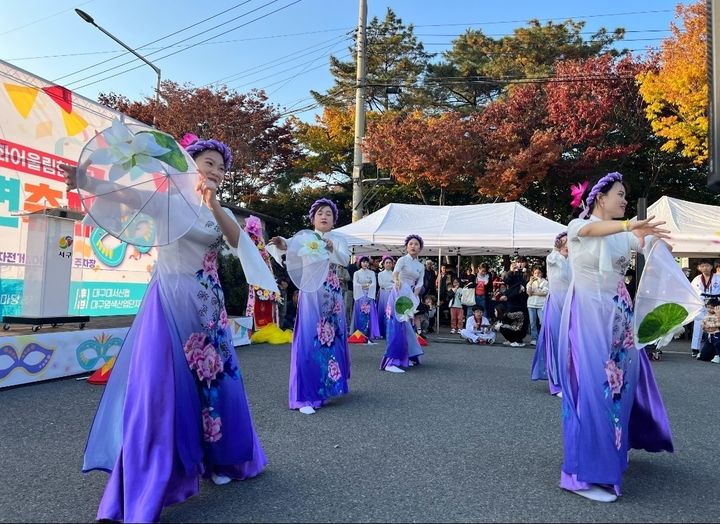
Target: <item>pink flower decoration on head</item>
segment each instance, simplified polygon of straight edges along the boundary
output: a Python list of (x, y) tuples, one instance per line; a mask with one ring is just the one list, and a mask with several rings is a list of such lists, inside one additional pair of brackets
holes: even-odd
[(261, 236), (262, 230), (262, 224), (259, 218), (253, 215), (249, 215), (245, 220), (245, 231), (249, 234), (257, 236)]
[(580, 184), (575, 185), (571, 185), (571, 195), (573, 198), (570, 205), (574, 208), (577, 208), (581, 206), (583, 202), (583, 196), (585, 191), (589, 185), (589, 181), (587, 180)]
[(186, 149), (188, 146), (198, 141), (199, 137), (191, 133), (186, 133), (179, 142), (179, 143), (182, 147)]

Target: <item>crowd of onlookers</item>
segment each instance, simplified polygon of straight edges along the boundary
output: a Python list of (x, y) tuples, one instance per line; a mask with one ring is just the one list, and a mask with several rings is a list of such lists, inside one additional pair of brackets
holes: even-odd
[[(424, 259), (425, 271), (420, 303), (417, 308), (415, 323), (418, 334), (434, 333), (437, 325), (450, 328), (450, 334), (459, 334), (468, 340), (471, 326), (475, 326), (473, 339), (482, 334), (480, 340), (486, 342), (494, 341), (494, 331), (499, 331), (507, 344), (515, 347), (526, 346), (525, 339), (530, 335), (529, 344), (535, 344), (542, 324), (544, 306), (549, 289), (543, 266), (539, 264), (531, 266), (525, 257), (517, 256), (512, 259), (509, 270), (491, 268), (485, 263), (481, 263), (475, 268), (467, 268), (458, 273), (451, 264), (442, 264), (437, 272), (435, 259)], [(720, 364), (720, 259), (713, 262), (702, 260), (697, 265), (696, 272), (685, 269), (685, 273), (699, 290), (697, 282), (708, 283), (705, 290), (706, 310), (698, 321), (687, 328), (693, 330), (692, 356)], [(292, 328), (297, 310), (298, 292), (286, 277), (279, 279), (282, 300), (278, 303), (280, 324), (283, 329)], [(340, 268), (339, 277), (345, 298), (346, 318), (352, 318), (353, 297), (352, 278), (358, 268), (354, 261), (345, 268)], [(631, 267), (626, 274), (625, 281), (630, 295), (634, 298), (636, 287), (635, 272)], [(370, 268), (377, 273), (381, 270), (379, 257), (371, 257)]]

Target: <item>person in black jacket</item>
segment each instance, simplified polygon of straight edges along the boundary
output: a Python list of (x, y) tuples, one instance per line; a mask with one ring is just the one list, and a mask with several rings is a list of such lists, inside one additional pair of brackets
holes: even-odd
[(422, 298), (424, 299), (427, 295), (431, 295), (435, 296), (437, 291), (437, 274), (434, 268), (434, 262), (429, 259), (425, 261), (425, 270), (423, 283), (423, 287)]
[(521, 312), (523, 316), (523, 326), (521, 332), (523, 339), (526, 334), (529, 326), (527, 310), (527, 300), (528, 296), (526, 291), (527, 279), (527, 263), (523, 257), (517, 257), (513, 262), (510, 270), (505, 276), (504, 281), (507, 286), (506, 297), (507, 295), (507, 301), (506, 305), (508, 313), (513, 312)]

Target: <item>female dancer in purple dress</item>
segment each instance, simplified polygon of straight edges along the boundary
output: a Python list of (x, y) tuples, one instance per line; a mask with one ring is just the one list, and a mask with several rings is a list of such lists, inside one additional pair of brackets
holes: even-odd
[[(225, 144), (214, 140), (198, 140), (193, 134), (190, 145), (183, 144), (197, 164), (204, 203), (197, 221), (185, 235), (171, 244), (159, 247), (157, 263), (143, 301), (119, 353), (90, 431), (85, 451), (83, 471), (98, 469), (111, 472), (96, 518), (133, 522), (157, 522), (163, 507), (181, 502), (198, 493), (200, 475), (211, 477), (216, 484), (254, 477), (264, 469), (267, 461), (254, 429), (224, 305), (224, 298), (217, 272), (217, 257), (225, 241), (235, 248), (241, 235), (246, 235), (229, 211), (220, 206), (216, 191), (232, 161), (230, 150)], [(64, 166), (68, 188), (73, 189), (79, 184), (89, 190), (86, 177), (77, 174), (75, 168)]]
[(380, 338), (380, 332), (375, 299), (377, 291), (377, 277), (374, 271), (369, 269), (370, 261), (369, 257), (362, 255), (359, 259), (360, 268), (353, 274), (353, 291), (354, 301), (352, 329), (358, 330), (366, 336), (368, 344), (373, 344), (373, 340)]
[(419, 235), (411, 234), (405, 240), (405, 248), (408, 253), (398, 259), (393, 274), (395, 285), (388, 299), (386, 309), (386, 333), (387, 347), (379, 369), (395, 373), (404, 373), (403, 368), (418, 364), (423, 351), (417, 339), (412, 319), (401, 321), (395, 317), (395, 302), (400, 295), (414, 293), (418, 302), (422, 290), (424, 275), (424, 266), (417, 258), (423, 247), (423, 240)]
[(558, 363), (563, 399), (564, 460), (561, 471), (560, 487), (592, 500), (612, 503), (620, 493), (622, 476), (628, 465), (628, 449), (633, 448), (654, 452), (674, 450), (668, 419), (646, 353), (636, 349), (632, 328), (633, 307), (624, 282), (624, 274), (630, 262), (630, 250), (640, 251), (658, 238), (667, 238), (661, 222), (653, 222), (654, 217), (644, 220), (617, 220), (625, 215), (626, 195), (621, 173), (611, 173), (602, 178), (588, 191), (588, 185), (576, 187), (574, 205), (582, 205), (584, 212), (567, 226), (571, 280), (560, 324)]
[[(347, 394), (350, 375), (350, 356), (347, 338), (347, 326), (343, 296), (337, 272), (339, 267), (348, 265), (350, 258), (349, 248), (343, 237), (331, 231), (337, 221), (338, 211), (335, 203), (328, 199), (319, 199), (311, 207), (309, 215), (315, 231), (325, 242), (330, 259), (329, 268), (321, 286), (314, 292), (300, 291), (292, 344), (289, 385), (289, 409), (297, 409), (304, 414), (312, 414), (332, 397)], [(290, 240), (280, 237), (273, 237), (268, 244), (268, 252), (281, 264), (282, 254), (287, 251)]]
[(538, 338), (531, 371), (531, 380), (548, 380), (550, 394), (562, 397), (557, 366), (557, 355), (559, 327), (562, 311), (570, 281), (570, 271), (568, 258), (567, 237), (567, 232), (563, 232), (556, 237), (553, 250), (546, 258), (546, 262), (549, 287), (549, 293), (546, 300), (540, 334)]
[(394, 260), (391, 256), (385, 255), (382, 259), (382, 264), (383, 270), (377, 274), (377, 279), (379, 291), (377, 302), (377, 313), (379, 321), (381, 337), (385, 338), (386, 334), (386, 308), (389, 296), (394, 286), (393, 274)]

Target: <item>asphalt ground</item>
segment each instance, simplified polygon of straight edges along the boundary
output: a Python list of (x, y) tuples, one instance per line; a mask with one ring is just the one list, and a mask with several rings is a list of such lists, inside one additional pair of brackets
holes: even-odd
[[(237, 350), (257, 429), (270, 462), (264, 473), (255, 479), (218, 486), (203, 480), (200, 495), (163, 511), (163, 522), (717, 522), (720, 518), (718, 475), (720, 471), (719, 434), (720, 365), (699, 362), (689, 357), (688, 341), (673, 341), (660, 362), (652, 363), (670, 418), (676, 450), (674, 454), (633, 451), (623, 487), (623, 496), (613, 504), (594, 503), (558, 488), (562, 451), (559, 399), (548, 396), (546, 383), (528, 380), (533, 348), (485, 347), (436, 340), (426, 348), (425, 364), (400, 375), (377, 370), (385, 345), (353, 346), (351, 393), (310, 416), (286, 409), (289, 346), (252, 345)], [(70, 378), (0, 390), (0, 522), (92, 522), (108, 475), (80, 472), (86, 435), (103, 388)]]

